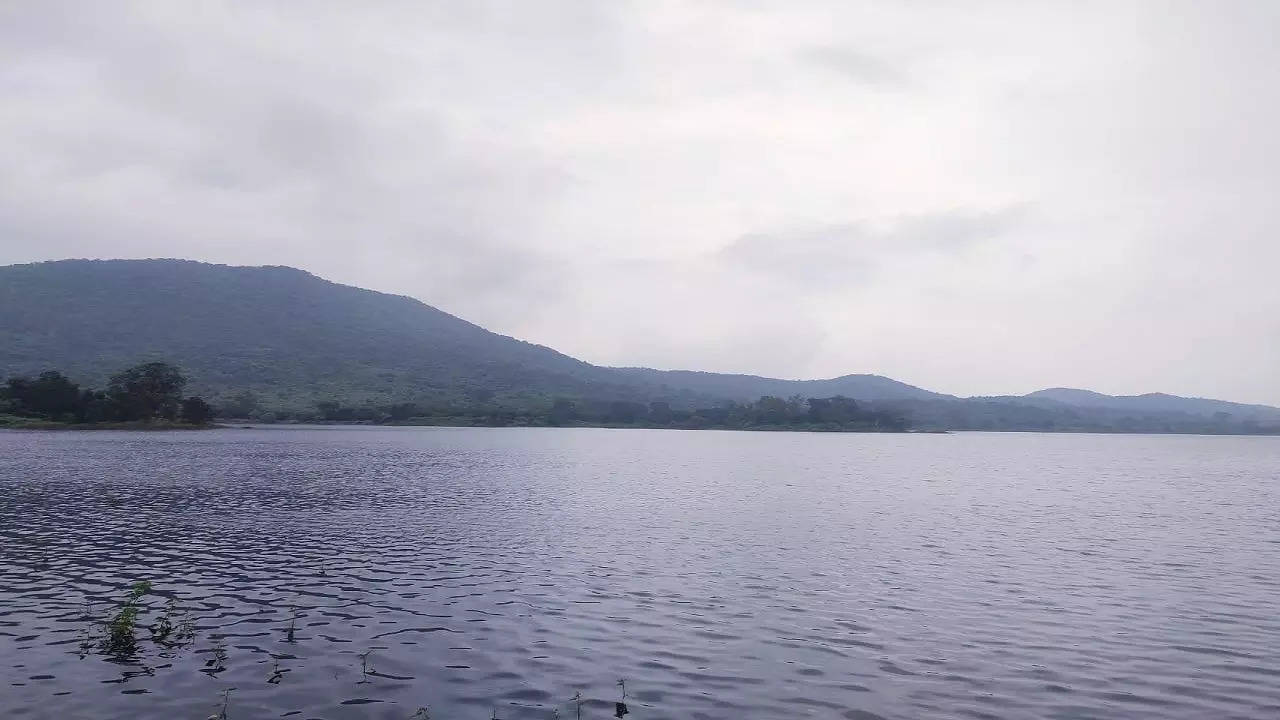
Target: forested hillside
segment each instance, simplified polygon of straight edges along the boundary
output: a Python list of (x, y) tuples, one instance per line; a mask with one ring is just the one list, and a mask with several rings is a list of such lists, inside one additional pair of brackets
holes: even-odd
[(249, 389), (267, 405), (283, 409), (311, 407), (323, 399), (353, 404), (401, 401), (482, 401), (529, 402), (557, 394), (647, 399), (667, 394), (544, 347), (495, 334), (413, 299), (336, 284), (295, 269), (283, 267), (235, 267), (174, 260), (55, 261), (0, 268), (0, 376), (37, 373), (53, 367), (86, 384), (100, 384), (116, 369), (151, 360), (171, 362), (188, 372), (191, 389), (215, 400)]
[[(595, 424), (697, 427), (863, 425), (886, 427), (892, 417), (918, 429), (1029, 430), (1125, 432), (1280, 432), (1280, 409), (1158, 394), (1118, 398), (1080, 390), (1052, 389), (1024, 396), (963, 399), (930, 391), (878, 375), (849, 375), (825, 380), (792, 380), (705, 372), (595, 366), (547, 348), (491, 332), (414, 299), (340, 285), (288, 267), (236, 267), (179, 260), (72, 260), (0, 267), (0, 377), (32, 378), (54, 368), (85, 387), (102, 386), (117, 369), (158, 361), (175, 364), (187, 375), (189, 392), (209, 399), (224, 416), (258, 415), (301, 420), (358, 421), (402, 420), (418, 415), (489, 423), (518, 422), (517, 417)], [(856, 399), (859, 409), (833, 421), (809, 399)]]

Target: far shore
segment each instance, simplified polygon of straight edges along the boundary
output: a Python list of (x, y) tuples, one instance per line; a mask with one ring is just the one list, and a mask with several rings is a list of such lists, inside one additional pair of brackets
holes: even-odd
[(109, 430), (152, 431), (183, 430), (190, 431), (224, 429), (232, 426), (218, 423), (195, 424), (165, 420), (77, 423), (61, 422), (42, 419), (0, 415), (0, 429), (29, 430), (55, 430), (78, 431)]

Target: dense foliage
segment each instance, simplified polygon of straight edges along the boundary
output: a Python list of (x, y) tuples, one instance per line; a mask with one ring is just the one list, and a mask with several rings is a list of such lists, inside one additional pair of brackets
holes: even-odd
[(202, 398), (181, 396), (187, 380), (177, 367), (161, 362), (152, 362), (129, 368), (111, 377), (106, 391), (82, 389), (57, 370), (46, 370), (34, 379), (26, 377), (10, 377), (0, 389), (0, 412), (21, 417), (69, 423), (130, 422), (150, 422), (156, 420), (176, 420), (181, 412), (182, 421), (192, 424), (207, 424), (213, 417), (213, 410)]
[(332, 401), (318, 403), (317, 414), (287, 417), (272, 414), (268, 420), (300, 420), (320, 422), (355, 422), (409, 424), (442, 424), (498, 426), (586, 426), (706, 429), (771, 429), (898, 432), (908, 429), (908, 423), (900, 416), (881, 409), (866, 408), (850, 398), (782, 398), (767, 396), (750, 403), (728, 402), (722, 405), (687, 409), (675, 408), (663, 400), (646, 403), (617, 400), (578, 400), (561, 397), (541, 407), (518, 410), (491, 405), (420, 406), (414, 403), (398, 403), (380, 406), (347, 407)]

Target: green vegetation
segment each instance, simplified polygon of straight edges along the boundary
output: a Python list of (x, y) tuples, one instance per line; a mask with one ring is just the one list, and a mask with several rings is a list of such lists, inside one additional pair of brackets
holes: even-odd
[[(177, 599), (171, 597), (159, 613), (145, 601), (158, 594), (150, 581), (138, 581), (129, 586), (124, 598), (105, 619), (95, 613), (92, 603), (87, 602), (80, 620), (84, 625), (79, 638), (79, 655), (82, 660), (94, 654), (122, 667), (119, 683), (140, 676), (155, 676), (160, 671), (175, 668), (174, 660), (182, 651), (195, 647), (196, 628), (187, 611), (179, 608)], [(199, 670), (214, 679), (226, 671), (233, 659), (224, 636), (210, 635), (210, 644), (193, 652), (206, 657)], [(353, 682), (358, 686), (375, 682), (375, 678), (403, 680), (413, 679), (380, 674), (373, 666), (375, 646), (353, 654), (359, 663)], [(266, 684), (276, 686), (283, 684), (295, 669), (282, 666), (281, 661), (297, 659), (293, 652), (270, 653), (270, 670), (265, 679)], [(209, 720), (231, 720), (231, 696), (236, 687), (223, 687)], [(612, 703), (615, 718), (630, 714), (625, 680), (618, 680), (620, 699)], [(567, 701), (573, 708), (572, 716), (581, 719), (587, 698), (578, 690)], [(416, 708), (412, 715), (399, 715), (410, 720), (429, 720), (431, 715), (426, 705)], [(294, 644), (293, 628), (299, 615), (299, 607), (291, 606), (288, 643)], [(148, 635), (138, 632), (148, 614), (154, 618)], [(490, 718), (501, 718), (496, 705), (491, 712)], [(554, 717), (560, 717), (559, 708), (551, 708)]]
[(1117, 433), (1243, 434), (1280, 434), (1280, 419), (1260, 419), (1247, 415), (1237, 417), (1220, 413), (1207, 415), (1184, 411), (1115, 407), (1080, 407), (1053, 401), (1036, 401), (1023, 398), (970, 398), (935, 400), (902, 400), (871, 404), (875, 407), (907, 417), (913, 428), (924, 431), (939, 430)]
[(180, 421), (187, 426), (207, 426), (213, 415), (212, 408), (200, 397), (181, 397), (186, 380), (178, 368), (161, 362), (151, 362), (127, 369), (111, 377), (106, 391), (84, 389), (56, 370), (46, 370), (36, 378), (10, 377), (0, 389), (0, 426), (38, 428), (71, 425), (109, 425), (113, 427), (148, 426), (154, 424), (173, 426)]
[(133, 585), (127, 599), (115, 615), (107, 624), (107, 632), (103, 642), (104, 653), (116, 656), (132, 656), (137, 650), (137, 640), (134, 633), (139, 610), (138, 604), (141, 598), (150, 592), (151, 584), (145, 580)]
[(170, 260), (138, 261), (65, 261), (0, 267), (0, 376), (31, 375), (51, 366), (93, 387), (105, 387), (109, 370), (159, 360), (184, 368), (191, 392), (218, 408), (239, 402), (250, 392), (257, 413), (295, 416), (315, 412), (318, 402), (333, 401), (350, 408), (411, 402), (426, 406), (492, 404), (515, 410), (547, 403), (556, 396), (640, 401), (663, 400), (685, 407), (715, 399), (633, 380), (609, 368), (593, 366), (550, 349), (493, 333), (413, 299), (335, 284), (289, 267), (240, 268)]
[[(650, 428), (901, 432), (910, 427), (902, 417), (886, 411), (867, 408), (848, 398), (795, 398), (763, 397), (751, 403), (727, 402), (718, 406), (678, 409), (663, 401), (644, 403), (614, 400), (579, 400), (559, 397), (548, 404), (519, 410), (512, 410), (493, 405), (423, 407), (412, 403), (400, 403), (383, 406), (346, 407), (334, 402), (319, 403), (317, 416), (305, 415), (302, 421), (409, 425), (579, 427), (625, 427)], [(282, 420), (299, 420), (285, 416)]]
[[(287, 267), (232, 267), (177, 260), (64, 261), (0, 267), (0, 377), (14, 376), (0, 398), (0, 427), (194, 427), (215, 416), (265, 422), (345, 422), (451, 425), (518, 425), (845, 430), (972, 430), (1280, 434), (1280, 408), (1162, 395), (1115, 397), (1059, 388), (1015, 397), (958, 399), (871, 374), (801, 381), (712, 373), (593, 366), (547, 348), (493, 333), (413, 299), (339, 285)], [(856, 398), (854, 415), (831, 415), (830, 407), (800, 399)], [(178, 365), (193, 399), (170, 392)], [(82, 390), (66, 376), (105, 391)], [(106, 373), (119, 366), (132, 368), (114, 377)], [(40, 371), (54, 365), (67, 374)]]
[[(901, 432), (909, 428), (906, 420), (887, 411), (865, 408), (850, 398), (782, 398), (767, 396), (750, 403), (727, 402), (718, 406), (687, 409), (672, 408), (665, 400), (644, 403), (621, 400), (578, 400), (563, 398), (517, 410), (484, 404), (427, 406), (406, 402), (378, 406), (346, 407), (335, 401), (322, 401), (313, 413), (256, 414), (257, 400), (250, 392), (233, 395), (230, 408), (222, 411), (223, 416), (248, 409), (251, 418), (263, 421), (400, 424), (474, 426), (585, 426), (708, 429)], [(131, 368), (112, 376), (106, 392), (84, 390), (57, 371), (45, 371), (36, 379), (12, 377), (0, 391), (0, 408), (7, 409), (10, 427), (43, 428), (82, 426), (123, 428), (162, 427), (207, 426), (217, 411), (200, 397), (181, 398), (186, 379), (177, 367), (155, 361)]]
[(323, 402), (358, 411), (407, 403), (436, 414), (460, 408), (517, 414), (541, 414), (559, 397), (581, 405), (619, 401), (637, 403), (665, 402), (678, 411), (749, 402), (764, 396), (851, 397), (868, 400), (936, 395), (886, 378), (856, 375), (829, 381), (800, 382), (707, 373), (673, 373), (594, 366), (548, 348), (496, 334), (416, 300), (332, 283), (295, 269), (280, 267), (232, 267), (177, 260), (76, 261), (0, 266), (0, 377), (33, 374), (52, 365), (89, 386), (105, 386), (109, 369), (158, 360), (181, 367), (189, 380), (189, 391), (206, 399), (219, 416), (265, 420), (317, 421), (333, 414), (317, 407)]
[[(93, 624), (80, 645), (82, 656), (94, 647), (93, 636), (97, 636), (96, 647), (102, 654), (117, 660), (124, 660), (136, 657), (142, 649), (137, 631), (141, 614), (145, 611), (143, 600), (152, 593), (152, 585), (148, 580), (133, 583), (123, 602), (107, 620), (99, 623), (93, 620), (92, 606), (86, 608), (85, 617)], [(156, 646), (165, 650), (181, 647), (193, 640), (195, 636), (194, 625), (185, 613), (180, 613), (175, 599), (170, 599), (164, 610), (150, 627), (150, 640)], [(100, 632), (93, 633), (95, 626)]]

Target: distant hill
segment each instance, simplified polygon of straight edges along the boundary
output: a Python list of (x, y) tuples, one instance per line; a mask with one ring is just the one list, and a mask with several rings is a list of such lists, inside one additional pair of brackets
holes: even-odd
[[(1127, 432), (1280, 432), (1280, 408), (1156, 394), (1120, 398), (1060, 387), (1016, 397), (958, 399), (876, 375), (850, 375), (824, 380), (792, 380), (690, 371), (597, 367), (542, 346), (494, 333), (411, 298), (340, 285), (288, 267), (237, 267), (180, 260), (70, 260), (0, 267), (0, 378), (58, 368), (83, 385), (101, 386), (111, 373), (141, 362), (161, 359), (181, 366), (191, 379), (190, 390), (221, 404), (248, 390), (255, 394), (260, 408), (287, 417), (313, 417), (319, 402), (368, 407), (412, 402), (432, 407), (548, 408), (559, 397), (595, 404), (667, 402), (672, 408), (715, 408), (765, 397), (850, 397), (926, 429), (1032, 430)], [(623, 405), (617, 412), (638, 412)]]
[(1183, 397), (1161, 393), (1154, 393), (1132, 396), (1113, 396), (1086, 390), (1067, 388), (1051, 388), (1030, 393), (1022, 397), (1033, 400), (1049, 400), (1071, 406), (1086, 408), (1105, 408), (1130, 412), (1181, 413), (1205, 416), (1213, 416), (1218, 413), (1224, 413), (1238, 419), (1275, 420), (1280, 422), (1280, 408), (1261, 405), (1243, 404), (1211, 399)]
[(817, 380), (786, 380), (747, 375), (674, 370), (664, 371), (645, 368), (615, 368), (625, 375), (652, 385), (688, 389), (702, 394), (738, 400), (750, 400), (769, 395), (783, 397), (798, 395), (805, 397), (828, 397), (840, 395), (865, 400), (934, 399), (955, 398), (926, 390), (882, 376), (864, 374)]

